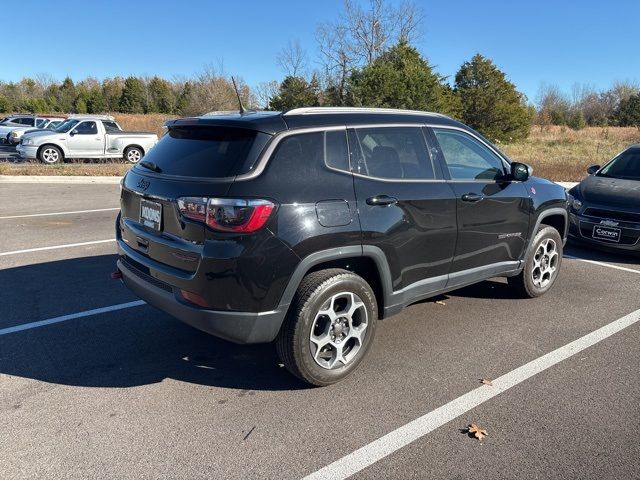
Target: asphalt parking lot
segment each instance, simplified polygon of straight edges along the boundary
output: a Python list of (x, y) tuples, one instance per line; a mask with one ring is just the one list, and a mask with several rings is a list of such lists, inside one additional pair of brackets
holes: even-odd
[[(411, 306), (401, 314), (381, 322), (369, 359), (356, 374), (335, 386), (309, 389), (291, 377), (280, 365), (271, 345), (237, 346), (199, 332), (140, 302), (109, 275), (115, 268), (115, 245), (112, 240), (119, 195), (119, 185), (0, 184), (0, 478), (299, 478), (316, 473), (317, 479), (352, 472), (355, 478), (640, 478), (640, 370), (640, 260), (568, 246), (559, 280), (547, 296), (531, 300), (514, 299), (503, 280), (495, 279)], [(461, 430), (475, 422), (489, 432), (482, 444)], [(493, 385), (480, 385), (480, 378), (493, 379)]]
[(8, 145), (4, 144), (0, 144), (0, 161), (11, 161), (15, 162), (20, 160), (20, 158), (16, 151), (15, 146)]

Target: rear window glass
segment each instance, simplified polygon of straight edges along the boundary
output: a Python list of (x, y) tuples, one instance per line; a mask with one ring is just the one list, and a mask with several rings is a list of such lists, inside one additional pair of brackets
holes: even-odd
[(118, 133), (121, 131), (116, 123), (111, 121), (104, 121), (102, 122), (106, 132), (109, 133)]
[[(218, 178), (248, 173), (270, 136), (261, 132), (239, 128), (212, 127), (202, 126), (172, 127), (147, 154), (144, 160), (155, 163), (161, 170), (162, 174), (181, 176)], [(144, 170), (144, 167), (137, 166), (134, 168)]]

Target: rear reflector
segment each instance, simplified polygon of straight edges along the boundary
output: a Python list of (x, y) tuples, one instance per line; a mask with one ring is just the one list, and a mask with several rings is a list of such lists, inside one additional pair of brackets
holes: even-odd
[(189, 302), (204, 308), (210, 307), (208, 303), (204, 298), (197, 294), (183, 290), (180, 290), (182, 297)]

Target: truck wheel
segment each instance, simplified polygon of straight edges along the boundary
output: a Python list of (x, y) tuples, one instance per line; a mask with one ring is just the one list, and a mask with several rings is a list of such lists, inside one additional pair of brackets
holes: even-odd
[(539, 297), (548, 291), (556, 281), (562, 261), (563, 251), (562, 239), (558, 231), (550, 226), (545, 226), (539, 229), (533, 240), (533, 247), (528, 254), (523, 271), (517, 276), (508, 278), (509, 285), (521, 296), (530, 298)]
[(144, 154), (141, 148), (137, 147), (127, 147), (124, 152), (124, 157), (129, 163), (135, 164), (139, 162), (143, 158)]
[(326, 386), (340, 381), (356, 369), (366, 355), (374, 340), (378, 315), (376, 299), (370, 286), (363, 278), (349, 271), (340, 269), (328, 269), (309, 274), (302, 281), (296, 293), (288, 314), (276, 340), (276, 348), (281, 361), (288, 370), (303, 381), (316, 386)]
[(62, 161), (64, 157), (61, 151), (58, 147), (51, 145), (46, 145), (42, 147), (38, 153), (38, 157), (41, 162), (48, 164), (54, 164), (58, 163)]

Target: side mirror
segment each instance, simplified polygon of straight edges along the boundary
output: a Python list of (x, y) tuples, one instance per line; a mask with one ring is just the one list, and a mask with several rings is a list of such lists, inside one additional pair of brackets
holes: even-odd
[(530, 176), (532, 171), (531, 167), (523, 163), (513, 162), (511, 165), (511, 176), (514, 180), (523, 182), (527, 180)]
[(73, 136), (77, 134), (78, 132), (75, 130), (73, 130), (70, 132), (70, 136)]
[(595, 165), (590, 165), (587, 169), (587, 173), (590, 175), (592, 175), (596, 173), (601, 167), (600, 165), (597, 165), (593, 164)]

